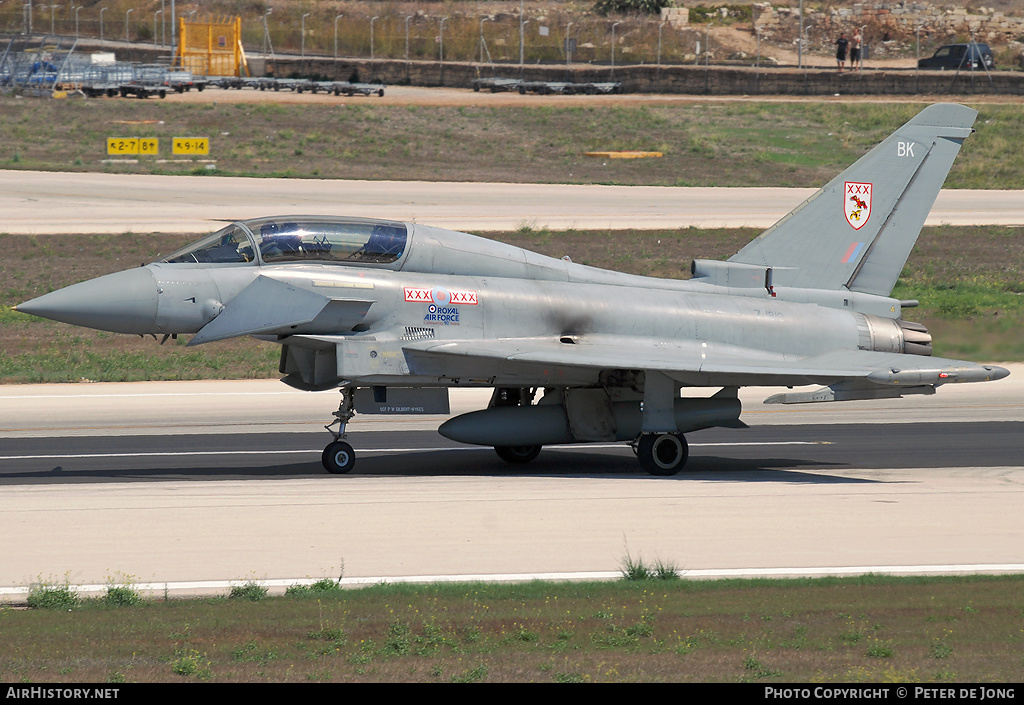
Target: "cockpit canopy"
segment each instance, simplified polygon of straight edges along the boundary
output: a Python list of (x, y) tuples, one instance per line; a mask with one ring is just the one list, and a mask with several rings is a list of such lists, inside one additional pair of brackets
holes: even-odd
[(366, 219), (325, 217), (286, 216), (262, 218), (236, 222), (170, 255), (161, 262), (170, 263), (245, 263), (257, 261), (266, 264), (313, 261), (363, 265), (368, 264), (389, 264), (395, 262), (405, 253), (408, 242), (408, 229), (406, 223)]

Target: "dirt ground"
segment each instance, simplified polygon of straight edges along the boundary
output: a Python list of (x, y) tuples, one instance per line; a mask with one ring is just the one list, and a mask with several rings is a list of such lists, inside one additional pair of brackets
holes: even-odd
[[(723, 53), (732, 53), (741, 51), (752, 57), (757, 56), (758, 46), (756, 37), (750, 30), (731, 26), (713, 27), (709, 31), (712, 47), (719, 46), (726, 48)], [(762, 42), (760, 48), (761, 57), (772, 59), (783, 65), (796, 66), (800, 59), (795, 49)], [(916, 65), (916, 58), (891, 58), (865, 61), (865, 69), (913, 69)], [(816, 53), (814, 49), (804, 51), (802, 59), (803, 65), (812, 68), (836, 69), (836, 62), (833, 54)]]
[(375, 105), (419, 106), (548, 107), (668, 105), (683, 103), (700, 103), (738, 101), (763, 102), (819, 102), (826, 101), (843, 102), (914, 103), (957, 102), (999, 104), (1024, 104), (1024, 96), (1004, 95), (937, 96), (923, 95), (763, 96), (724, 95), (720, 96), (672, 94), (566, 95), (542, 95), (532, 94), (475, 92), (470, 89), (404, 86), (387, 86), (383, 98), (376, 95), (367, 96), (339, 97), (323, 93), (263, 92), (249, 89), (235, 90), (208, 89), (204, 91), (168, 95), (166, 102), (207, 103), (250, 103), (271, 102), (283, 104), (337, 104), (341, 102), (363, 101)]

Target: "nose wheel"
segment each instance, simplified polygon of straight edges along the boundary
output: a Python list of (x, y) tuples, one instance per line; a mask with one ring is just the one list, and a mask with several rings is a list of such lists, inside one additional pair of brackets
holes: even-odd
[(344, 441), (340, 440), (336, 440), (329, 444), (322, 453), (322, 463), (327, 472), (334, 474), (345, 474), (351, 471), (355, 464), (355, 454), (351, 445)]

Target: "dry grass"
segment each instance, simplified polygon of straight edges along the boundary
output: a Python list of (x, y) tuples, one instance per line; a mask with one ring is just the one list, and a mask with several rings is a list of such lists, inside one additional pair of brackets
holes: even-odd
[[(406, 180), (706, 186), (819, 186), (833, 177), (921, 109), (914, 104), (693, 102), (656, 105), (554, 107), (535, 102), (532, 107), (390, 105), (340, 99), (324, 104), (218, 103), (211, 88), (209, 103), (139, 101), (116, 99), (34, 101), (0, 97), (0, 168), (131, 173), (208, 174), (204, 164), (161, 164), (145, 158), (138, 164), (104, 164), (107, 137), (156, 137), (166, 157), (172, 136), (207, 136), (218, 173), (227, 175)], [(1024, 137), (1024, 115), (1016, 105), (981, 105), (977, 134), (969, 139), (953, 168), (947, 185), (958, 188), (1021, 188), (1024, 184), (1024, 162), (1005, 158)], [(595, 159), (582, 155), (595, 150), (639, 150), (664, 152), (664, 158), (636, 160)]]
[(112, 609), (97, 603), (72, 611), (4, 611), (5, 636), (0, 646), (0, 679), (9, 682), (165, 682), (206, 680), (216, 682), (447, 682), (451, 681), (530, 682), (1016, 682), (1024, 676), (1024, 615), (1019, 578), (902, 579), (871, 578), (838, 580), (689, 582), (685, 581), (589, 584), (402, 586), (333, 591), (252, 602), (224, 599), (162, 602)]

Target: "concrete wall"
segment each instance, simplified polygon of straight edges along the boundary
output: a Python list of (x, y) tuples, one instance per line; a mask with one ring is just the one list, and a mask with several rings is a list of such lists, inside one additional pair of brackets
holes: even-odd
[[(326, 57), (308, 58), (280, 58), (265, 63), (259, 59), (250, 59), (249, 64), (253, 75), (272, 75), (279, 77), (305, 77), (328, 80), (380, 81), (390, 85), (440, 86), (470, 88), (475, 79), (495, 76), (537, 81), (605, 82), (614, 80), (623, 83), (623, 92), (729, 95), (804, 95), (871, 94), (881, 95), (924, 94), (946, 95), (993, 94), (1024, 95), (1024, 72), (964, 72), (957, 76), (952, 72), (917, 72), (913, 70), (869, 70), (859, 73), (812, 69), (711, 66), (617, 66), (613, 74), (609, 66), (579, 64), (568, 69), (563, 65), (527, 65), (521, 73), (516, 65), (483, 66), (469, 63), (355, 59)], [(117, 59), (147, 63), (166, 58), (166, 53), (137, 48), (129, 52), (117, 51)]]
[(817, 69), (804, 71), (790, 68), (766, 68), (711, 66), (628, 66), (616, 67), (613, 74), (608, 66), (576, 65), (569, 70), (558, 65), (526, 66), (521, 75), (518, 66), (485, 66), (461, 63), (350, 60), (307, 59), (304, 63), (299, 60), (277, 60), (276, 76), (301, 75), (346, 80), (356, 77), (362, 82), (379, 81), (389, 84), (471, 88), (474, 79), (495, 76), (537, 81), (603, 82), (614, 80), (622, 83), (624, 92), (732, 95), (739, 94), (823, 95), (844, 94), (999, 94), (1024, 95), (1024, 72), (961, 72), (918, 72), (913, 70), (867, 71), (856, 73)]

